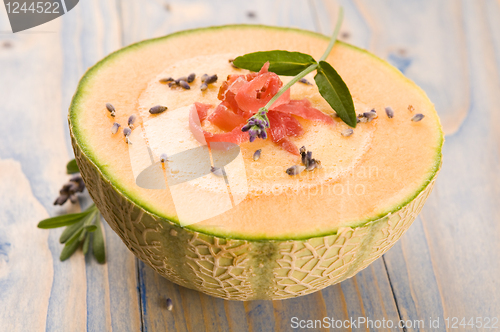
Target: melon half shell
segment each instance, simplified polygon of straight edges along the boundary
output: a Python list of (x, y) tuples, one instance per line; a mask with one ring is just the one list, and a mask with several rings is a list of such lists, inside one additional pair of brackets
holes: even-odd
[[(193, 67), (203, 65), (203, 57), (215, 57), (207, 65), (207, 70), (234, 71), (230, 66), (222, 70), (218, 55), (241, 54), (256, 51), (279, 49), (304, 52), (318, 58), (328, 43), (328, 37), (307, 31), (274, 27), (237, 25), (191, 30), (131, 45), (108, 56), (89, 70), (82, 79), (70, 107), (69, 124), (76, 160), (91, 197), (107, 222), (134, 254), (161, 275), (175, 283), (214, 296), (231, 300), (284, 299), (308, 294), (353, 276), (387, 251), (401, 237), (418, 215), (432, 189), (441, 165), (442, 131), (436, 111), (424, 92), (389, 64), (366, 51), (338, 41), (328, 59), (345, 80), (359, 108), (368, 107), (377, 109), (380, 118), (370, 124), (360, 124), (351, 138), (339, 135), (346, 125), (337, 120), (330, 133), (303, 120), (304, 127), (317, 135), (308, 138), (311, 146), (329, 134), (338, 152), (330, 155), (324, 150), (325, 161), (354, 163), (350, 171), (329, 177), (320, 172), (311, 180), (305, 178), (302, 184), (314, 181), (315, 185), (327, 186), (344, 181), (367, 186), (369, 190), (355, 197), (331, 197), (324, 193), (309, 201), (297, 194), (267, 195), (257, 191), (251, 192), (235, 209), (196, 224), (181, 226), (172, 204), (170, 194), (136, 187), (130, 160), (122, 134), (111, 135), (110, 130), (113, 120), (125, 124), (130, 114), (140, 114), (137, 128), (143, 128), (149, 117), (147, 109), (161, 94), (158, 79), (165, 71), (174, 72), (190, 61)], [(245, 143), (241, 147), (244, 162), (249, 165), (254, 150), (263, 146), (262, 163), (266, 164), (265, 151), (277, 159), (268, 162), (286, 167), (294, 163), (294, 157), (283, 154), (270, 142), (260, 142), (261, 146)], [(213, 86), (206, 96), (195, 90), (176, 99), (169, 90), (169, 109), (179, 109), (197, 101), (213, 103), (219, 86)], [(316, 107), (327, 113), (332, 112), (315, 91), (298, 86), (292, 89), (292, 98), (307, 96)], [(376, 164), (381, 170), (376, 178), (354, 179), (357, 167)], [(117, 110), (117, 117), (111, 120), (103, 105), (111, 101)], [(383, 111), (388, 104), (395, 109), (394, 122), (389, 121)], [(415, 124), (410, 119), (415, 112), (424, 113), (425, 119)], [(259, 179), (249, 175), (249, 183), (255, 185)], [(319, 146), (315, 153), (323, 154)], [(407, 110), (410, 104), (415, 111)]]

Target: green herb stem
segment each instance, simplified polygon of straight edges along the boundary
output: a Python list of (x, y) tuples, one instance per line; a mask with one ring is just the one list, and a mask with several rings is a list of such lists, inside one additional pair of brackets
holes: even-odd
[(342, 24), (343, 18), (343, 7), (340, 7), (337, 19), (337, 22), (333, 33), (329, 44), (326, 50), (318, 62), (323, 61), (327, 58), (331, 51), (336, 41)]
[[(287, 90), (293, 85), (308, 74), (313, 71), (318, 67), (318, 63), (312, 64), (294, 77), (277, 92), (261, 110), (266, 113), (276, 100)], [(329, 44), (326, 50), (320, 59), (320, 61), (324, 61), (330, 53), (337, 39), (343, 19), (343, 8), (340, 6), (336, 25)]]
[(265, 106), (266, 112), (279, 97), (294, 84), (311, 72), (315, 70), (318, 66), (318, 63), (316, 63), (311, 65), (294, 77), (277, 92), (269, 101)]

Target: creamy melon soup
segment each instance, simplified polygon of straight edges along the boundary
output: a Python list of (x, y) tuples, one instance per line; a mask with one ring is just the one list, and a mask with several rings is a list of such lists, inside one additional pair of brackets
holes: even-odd
[[(433, 133), (437, 124), (432, 108), (406, 102), (399, 95), (388, 102), (375, 97), (379, 89), (360, 81), (353, 94), (357, 114), (376, 110), (376, 118), (363, 121), (351, 132), (319, 94), (311, 73), (304, 82), (292, 85), (290, 96), (293, 100), (308, 99), (313, 107), (331, 117), (332, 123), (308, 120), (295, 116), (303, 128), (302, 134), (289, 139), (298, 147), (305, 146), (321, 163), (322, 167), (291, 176), (285, 171), (292, 166), (300, 164), (300, 156), (291, 153), (269, 139), (240, 143), (242, 162), (233, 162), (233, 167), (225, 179), (210, 173), (177, 186), (172, 197), (165, 197), (158, 207), (164, 215), (175, 216), (185, 224), (191, 224), (198, 229), (209, 229), (216, 226), (219, 232), (253, 234), (272, 220), (276, 226), (273, 231), (266, 230), (267, 236), (318, 233), (366, 220), (363, 216), (374, 218), (387, 212), (389, 207), (402, 203), (401, 199), (415, 191), (432, 169), (421, 161), (436, 152), (421, 144), (422, 139), (437, 140)], [(144, 143), (131, 147), (132, 150), (149, 146), (156, 162), (167, 149), (171, 154), (203, 145), (195, 137), (189, 127), (189, 115), (195, 101), (209, 105), (208, 118), (220, 101), (218, 96), (221, 85), (229, 75), (246, 75), (249, 71), (233, 67), (228, 60), (239, 54), (226, 53), (206, 56), (197, 56), (174, 62), (153, 77), (139, 96), (137, 110), (144, 128), (135, 132), (130, 140)], [(166, 78), (187, 76), (190, 72), (198, 74), (187, 90), (177, 85), (170, 89), (165, 83)], [(204, 130), (215, 134), (226, 132), (205, 118), (200, 124)], [(218, 81), (200, 90), (202, 74), (217, 75)], [(167, 177), (186, 176), (181, 170), (166, 163)], [(426, 121), (412, 124), (415, 106), (419, 113), (431, 115)], [(169, 109), (159, 114), (151, 114), (150, 109), (156, 105), (165, 105)], [(254, 161), (253, 154), (260, 149), (260, 159)], [(382, 90), (385, 76), (377, 77)], [(141, 153), (132, 154), (131, 160), (139, 158)], [(386, 114), (387, 107), (398, 115)], [(198, 211), (191, 205), (198, 200)], [(291, 78), (282, 76), (281, 80), (285, 83)], [(202, 161), (198, 167), (208, 167)], [(365, 87), (372, 93), (363, 93)], [(228, 189), (228, 178), (232, 182)]]

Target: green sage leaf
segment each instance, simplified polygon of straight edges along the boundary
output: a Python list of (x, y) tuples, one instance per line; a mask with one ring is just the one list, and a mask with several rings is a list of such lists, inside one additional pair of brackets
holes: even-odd
[(65, 245), (68, 245), (76, 241), (77, 242), (79, 242), (80, 236), (84, 231), (84, 228), (82, 228), (79, 230), (70, 237), (67, 241)]
[(59, 216), (45, 219), (39, 222), (37, 226), (38, 228), (47, 229), (62, 227), (71, 225), (79, 221), (90, 213), (93, 210), (88, 210), (80, 213), (68, 214)]
[(93, 252), (94, 256), (96, 259), (100, 264), (104, 264), (106, 260), (104, 239), (100, 219), (100, 214), (96, 219), (96, 225), (97, 229), (93, 233)]
[(80, 235), (83, 230), (83, 228), (82, 228), (71, 237), (66, 243), (61, 253), (60, 258), (61, 261), (64, 261), (70, 257), (78, 248), (80, 244), (80, 240), (79, 242), (78, 239)]
[(78, 167), (75, 159), (74, 159), (69, 162), (68, 162), (66, 166), (67, 172), (67, 174), (70, 174), (79, 173), (79, 169)]
[(87, 225), (89, 226), (84, 226), (85, 231), (91, 233), (91, 232), (95, 232), (97, 230), (97, 226), (95, 225)]
[(296, 52), (292, 52), (281, 50), (276, 50), (272, 51), (256, 52), (240, 56), (234, 59), (233, 64), (237, 67), (250, 70), (256, 72), (258, 72), (266, 62), (270, 62), (269, 70), (279, 75), (294, 76), (298, 74), (311, 65), (316, 63), (313, 57), (307, 54)]
[(320, 93), (322, 96), (330, 105), (341, 119), (347, 124), (352, 127), (356, 127), (357, 121), (352, 97), (347, 86), (335, 69), (328, 63), (324, 61), (320, 61), (318, 66), (317, 73), (314, 78)]
[(80, 234), (79, 238), (78, 239), (79, 242), (81, 242), (86, 238), (87, 232), (85, 228), (84, 228)]
[(78, 222), (72, 225), (66, 227), (64, 231), (62, 233), (59, 239), (60, 243), (64, 243), (68, 241), (72, 236), (82, 228), (83, 228), (84, 220), (85, 219), (83, 219)]
[(89, 249), (90, 243), (91, 234), (89, 234), (85, 237), (85, 241), (84, 239), (82, 250), (84, 255), (86, 255), (87, 254)]
[(91, 213), (86, 217), (85, 217), (83, 226), (86, 228), (89, 226), (93, 225), (95, 220), (98, 213), (96, 209), (97, 208), (92, 208), (92, 213)]

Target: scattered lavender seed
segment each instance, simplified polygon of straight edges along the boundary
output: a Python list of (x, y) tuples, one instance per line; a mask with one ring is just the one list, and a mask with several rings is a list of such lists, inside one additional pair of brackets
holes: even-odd
[(207, 74), (203, 74), (201, 78), (201, 82), (205, 82), (205, 80), (210, 76)]
[(305, 169), (307, 170), (305, 171), (311, 171), (315, 169), (316, 167), (316, 161), (313, 159), (309, 161)]
[(173, 301), (169, 298), (167, 298), (167, 309), (168, 311), (172, 311), (173, 307)]
[(344, 39), (348, 39), (350, 37), (350, 33), (347, 31), (345, 31), (341, 33), (341, 38)]
[(175, 80), (176, 83), (179, 84), (181, 80), (182, 81), (186, 81), (189, 79), (185, 76), (181, 77)]
[(301, 83), (308, 85), (312, 85), (312, 83), (310, 83), (307, 79), (303, 78), (302, 78), (298, 81)]
[(189, 84), (184, 80), (180, 80), (178, 84), (184, 89), (189, 90), (190, 88)]
[(167, 107), (159, 105), (157, 105), (153, 107), (149, 110), (150, 115), (151, 114), (158, 114), (163, 112), (168, 109), (167, 108)]
[(303, 164), (307, 167), (312, 159), (312, 151), (307, 151), (306, 156), (305, 163)]
[(174, 81), (169, 83), (168, 82), (168, 87), (172, 88), (173, 87), (177, 85), (178, 84)]
[(200, 87), (201, 92), (202, 91), (205, 91), (208, 87), (209, 86), (205, 83), (202, 83)]
[(223, 176), (223, 173), (221, 168), (211, 166), (211, 172), (215, 175), (221, 177)]
[(394, 117), (394, 113), (393, 109), (389, 106), (385, 108), (385, 111), (388, 118), (392, 118)]
[(294, 176), (299, 174), (307, 168), (305, 166), (295, 165), (290, 167), (286, 170), (287, 175)]
[(262, 149), (259, 149), (255, 151), (253, 155), (253, 160), (256, 161), (260, 159), (261, 155), (261, 153)]
[[(312, 151), (307, 151), (305, 146), (302, 146), (299, 151), (301, 156), (301, 161), (304, 166), (300, 166), (305, 168), (301, 169), (304, 170), (311, 171), (317, 168), (322, 168), (321, 163), (320, 161), (312, 158)], [(287, 172), (288, 174), (288, 169)]]
[(113, 105), (109, 103), (106, 103), (106, 107), (112, 117), (115, 117), (115, 113), (116, 111)]
[(369, 122), (374, 119), (378, 117), (377, 113), (376, 113), (375, 109), (372, 109), (371, 111), (363, 113), (363, 117), (367, 119), (367, 122)]
[(114, 107), (111, 103), (106, 103), (106, 107), (109, 112), (112, 113), (116, 111)]
[(187, 79), (187, 83), (192, 83), (194, 80), (196, 76), (195, 73), (192, 73), (188, 75)]
[(125, 139), (126, 143), (132, 145), (132, 143), (128, 136), (126, 136)]
[(123, 131), (123, 135), (126, 137), (130, 136), (131, 132), (131, 129), (129, 128), (124, 128)]
[(416, 109), (412, 106), (414, 105), (409, 105), (408, 108), (409, 111), (412, 112)]
[(128, 125), (130, 129), (133, 129), (134, 125), (135, 121), (136, 123), (137, 117), (135, 114), (132, 114), (128, 119)]
[(411, 118), (411, 121), (416, 122), (417, 122), (421, 121), (424, 117), (424, 115), (420, 113), (416, 114)]
[(168, 157), (166, 153), (162, 153), (160, 157), (160, 162), (162, 163), (166, 163), (164, 162), (168, 161)]
[(213, 74), (215, 75), (208, 76), (205, 81), (204, 83), (209, 84), (217, 82), (218, 78), (217, 74)]
[(302, 146), (299, 151), (301, 156), (301, 160), (302, 164), (306, 164), (307, 157), (306, 152), (306, 147), (304, 146)]
[(345, 137), (348, 137), (352, 135), (354, 131), (353, 130), (352, 128), (348, 128), (343, 130), (342, 129), (341, 135)]
[(170, 83), (168, 82), (172, 82), (175, 80), (171, 77), (167, 77), (169, 78), (164, 78), (159, 80), (160, 83), (165, 84)]
[(121, 125), (119, 123), (115, 122), (114, 123), (111, 129), (112, 134), (116, 134), (117, 133), (119, 128)]
[(366, 123), (368, 119), (365, 116), (364, 118), (364, 113), (360, 113), (362, 114), (358, 114), (357, 119), (357, 123)]

